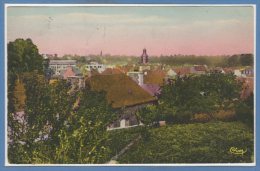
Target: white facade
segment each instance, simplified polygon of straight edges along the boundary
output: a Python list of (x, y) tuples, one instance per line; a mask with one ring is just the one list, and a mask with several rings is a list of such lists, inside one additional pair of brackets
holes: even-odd
[(237, 70), (234, 70), (234, 75), (238, 76), (236, 77), (241, 77), (242, 75), (241, 71), (239, 69), (235, 69)]
[(105, 65), (97, 63), (98, 62), (90, 62), (90, 64), (86, 64), (86, 66), (85, 66), (87, 71), (90, 71), (94, 69), (98, 71), (99, 73), (103, 73), (101, 72), (105, 71), (106, 67)]
[(143, 72), (127, 72), (127, 76), (131, 77), (137, 84), (138, 82), (138, 86), (139, 84), (140, 86), (144, 84), (144, 76)]
[(53, 71), (55, 76), (56, 75), (60, 75), (61, 71), (62, 71), (66, 69), (70, 66), (71, 67), (76, 67), (76, 60), (50, 60), (49, 65), (49, 69), (50, 67)]

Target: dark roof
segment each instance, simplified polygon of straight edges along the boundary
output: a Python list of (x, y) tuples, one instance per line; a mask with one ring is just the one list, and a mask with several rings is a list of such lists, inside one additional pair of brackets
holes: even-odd
[(144, 90), (136, 83), (129, 77), (123, 74), (112, 74), (110, 75), (97, 75), (90, 77), (87, 81), (87, 82), (90, 86), (92, 90), (99, 91), (105, 91), (107, 94), (107, 99), (111, 104), (112, 102), (112, 107), (117, 108), (118, 108), (137, 105), (139, 104), (148, 103), (156, 100), (157, 99)]
[(142, 88), (150, 94), (150, 95), (155, 96), (161, 93), (159, 92), (161, 91), (160, 88), (160, 86), (155, 84), (144, 84), (140, 86), (142, 87)]

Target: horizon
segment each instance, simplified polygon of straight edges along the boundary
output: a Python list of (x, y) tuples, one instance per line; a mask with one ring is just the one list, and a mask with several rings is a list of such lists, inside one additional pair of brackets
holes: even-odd
[(67, 54), (76, 54), (80, 56), (97, 55), (101, 52), (113, 56), (141, 56), (143, 48), (146, 48), (149, 56), (166, 56), (175, 55), (218, 56), (240, 54), (254, 54), (254, 8), (251, 6), (228, 6), (217, 7), (209, 6), (193, 7), (187, 6), (147, 7), (140, 6), (136, 7), (95, 7), (91, 6), (69, 7), (55, 7), (9, 6), (7, 9), (7, 42), (13, 41), (17, 38), (30, 39), (36, 44), (41, 54), (58, 54), (58, 56), (63, 56)]

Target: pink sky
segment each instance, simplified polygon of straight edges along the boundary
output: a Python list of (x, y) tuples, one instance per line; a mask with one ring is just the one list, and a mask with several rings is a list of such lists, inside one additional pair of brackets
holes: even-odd
[(184, 54), (207, 55), (227, 55), (243, 53), (254, 53), (254, 32), (253, 7), (220, 7), (188, 8), (182, 7), (182, 9), (175, 7), (170, 8), (160, 7), (154, 8), (146, 7), (135, 9), (129, 6), (126, 11), (123, 7), (119, 7), (112, 10), (106, 8), (102, 9), (98, 8), (86, 9), (60, 9), (58, 10), (50, 8), (33, 9), (33, 7), (23, 13), (24, 9), (20, 9), (13, 7), (9, 7), (8, 12), (7, 37), (9, 42), (19, 38), (31, 38), (36, 45), (38, 46), (40, 53), (49, 54), (57, 53), (61, 56), (65, 54), (76, 54), (80, 55), (97, 54), (102, 50), (103, 54), (120, 55), (141, 55), (143, 47), (147, 49), (149, 55), (165, 55)]

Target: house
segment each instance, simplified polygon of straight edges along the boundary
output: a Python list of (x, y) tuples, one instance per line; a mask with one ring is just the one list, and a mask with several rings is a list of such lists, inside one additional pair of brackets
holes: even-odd
[(59, 76), (61, 72), (62, 71), (66, 69), (66, 68), (70, 66), (71, 67), (76, 67), (76, 60), (50, 60), (49, 63), (49, 68), (53, 71), (54, 75)]
[(241, 70), (241, 72), (242, 76), (247, 77), (253, 77), (254, 75), (254, 69), (252, 67), (248, 67)]
[(177, 72), (177, 76), (178, 75), (181, 77), (191, 74), (191, 68), (189, 67), (176, 67), (178, 68), (173, 68), (173, 70), (176, 74)]
[(112, 74), (108, 75), (98, 75), (90, 77), (86, 82), (92, 90), (99, 91), (105, 91), (107, 100), (111, 104), (113, 108), (117, 109), (118, 113), (118, 119), (109, 125), (108, 129), (123, 128), (139, 125), (136, 115), (136, 111), (141, 108), (149, 104), (153, 104), (157, 102), (157, 99), (150, 94), (142, 88), (134, 81), (128, 76), (124, 74)]
[(140, 84), (140, 86), (144, 84), (143, 79), (144, 81), (144, 76), (143, 72), (135, 71), (133, 72), (127, 72), (127, 76), (131, 77), (133, 81), (135, 81), (139, 86)]
[(160, 86), (156, 84), (144, 84), (144, 74), (145, 73), (137, 71), (139, 72), (128, 72), (127, 75), (128, 76), (134, 81), (142, 88), (146, 91), (151, 95), (155, 97), (160, 94)]
[(189, 69), (191, 69), (191, 73), (194, 74), (205, 74), (207, 71), (207, 66), (205, 65), (194, 65), (194, 66)]
[(174, 78), (179, 74), (177, 73), (172, 69), (171, 69), (169, 70), (168, 70), (167, 74), (166, 74), (168, 78), (173, 79)]
[(60, 72), (60, 76), (64, 79), (67, 79), (68, 77), (75, 76), (82, 76), (82, 74), (78, 68), (73, 66), (70, 66)]
[(225, 74), (226, 73), (224, 69), (220, 67), (215, 67), (213, 68), (209, 71), (214, 72), (221, 73)]
[(159, 85), (155, 84), (144, 84), (140, 86), (151, 95), (155, 97), (156, 97), (161, 94), (161, 89)]
[(85, 65), (86, 70), (89, 71), (96, 70), (100, 73), (103, 73), (101, 72), (105, 71), (106, 67), (104, 64), (100, 64), (97, 62), (92, 62), (94, 61), (90, 62), (90, 63)]
[(118, 74), (122, 74), (123, 73), (120, 69), (114, 68), (106, 68), (101, 74), (101, 75), (105, 75)]
[(71, 83), (72, 85), (76, 85), (80, 88), (84, 88), (85, 87), (85, 83), (84, 78), (82, 74), (78, 68), (76, 67), (72, 67), (70, 66), (68, 67), (60, 73), (61, 78), (65, 79)]
[(236, 69), (234, 70), (233, 71), (234, 75), (238, 77), (242, 77), (242, 74), (241, 69)]
[(164, 84), (166, 73), (165, 71), (158, 69), (156, 70), (145, 71), (144, 76), (144, 84), (155, 84), (160, 86)]

